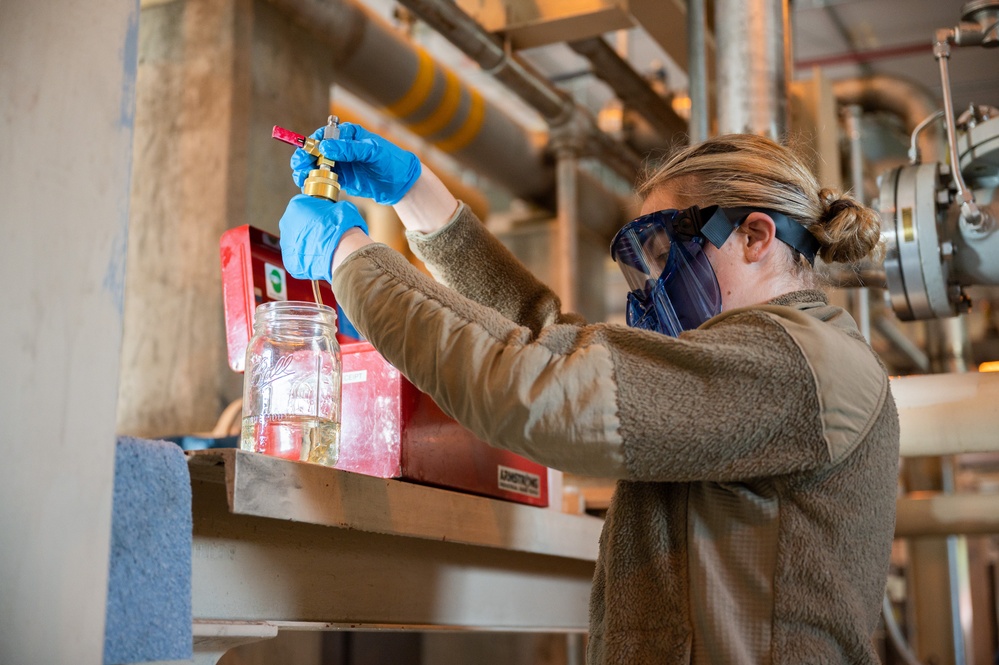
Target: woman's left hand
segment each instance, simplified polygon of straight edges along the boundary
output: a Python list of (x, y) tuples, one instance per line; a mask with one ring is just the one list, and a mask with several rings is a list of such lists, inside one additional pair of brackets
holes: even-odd
[(358, 228), (366, 235), (368, 231), (367, 224), (354, 204), (344, 201), (334, 203), (324, 199), (303, 195), (297, 195), (291, 199), (280, 221), (280, 241), (285, 268), (294, 278), (331, 281), (333, 256), (344, 235), (351, 229)]

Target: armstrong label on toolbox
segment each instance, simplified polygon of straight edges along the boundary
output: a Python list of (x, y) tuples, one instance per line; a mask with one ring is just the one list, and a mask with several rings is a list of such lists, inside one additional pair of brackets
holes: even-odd
[(537, 498), (540, 497), (540, 476), (525, 471), (503, 466), (498, 466), (498, 487), (500, 489)]

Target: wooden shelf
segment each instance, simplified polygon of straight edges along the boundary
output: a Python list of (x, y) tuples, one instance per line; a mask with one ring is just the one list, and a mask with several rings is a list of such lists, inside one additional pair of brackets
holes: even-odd
[(188, 453), (193, 492), (194, 535), (192, 580), (194, 617), (199, 621), (267, 622), (273, 624), (344, 628), (447, 629), (577, 632), (586, 631), (588, 597), (602, 521), (596, 518), (501, 501), (393, 480), (381, 479), (229, 449)]

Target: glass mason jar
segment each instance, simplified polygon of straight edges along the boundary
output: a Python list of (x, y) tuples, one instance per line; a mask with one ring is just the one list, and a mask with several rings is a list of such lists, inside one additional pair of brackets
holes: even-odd
[(307, 302), (275, 301), (258, 306), (255, 313), (254, 333), (247, 347), (244, 380), (241, 449), (289, 459), (313, 462), (333, 466), (337, 461), (340, 437), (341, 411), (341, 351), (335, 335), (336, 312), (334, 308)]

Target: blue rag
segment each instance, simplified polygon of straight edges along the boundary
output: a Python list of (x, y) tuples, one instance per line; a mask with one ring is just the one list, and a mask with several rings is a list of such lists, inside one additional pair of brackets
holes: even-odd
[(110, 561), (104, 656), (104, 665), (164, 660), (189, 660), (193, 657), (192, 636), (191, 573), (192, 528), (190, 479), (185, 457), (181, 449), (173, 443), (120, 437), (116, 446)]

